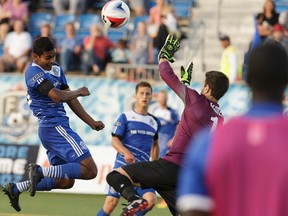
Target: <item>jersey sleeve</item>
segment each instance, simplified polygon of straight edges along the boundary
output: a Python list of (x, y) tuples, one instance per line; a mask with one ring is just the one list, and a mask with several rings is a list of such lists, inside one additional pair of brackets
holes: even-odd
[(183, 102), (185, 102), (186, 92), (186, 85), (182, 83), (176, 75), (168, 62), (163, 62), (159, 65), (160, 75), (161, 77), (166, 84), (180, 97)]
[(68, 88), (69, 88), (66, 77), (62, 69), (63, 68), (60, 68), (61, 72), (61, 77), (62, 81), (61, 79), (62, 82), (61, 89), (64, 90)]
[(42, 82), (48, 78), (42, 69), (36, 66), (32, 67), (30, 67), (25, 74), (26, 78), (26, 82), (27, 86), (33, 89), (37, 89)]
[(210, 145), (209, 142), (210, 140), (209, 129), (205, 129), (205, 130), (199, 133), (195, 138), (189, 145), (188, 149), (187, 156), (184, 160), (183, 168), (181, 169), (178, 177), (177, 198), (177, 206), (181, 212), (185, 212), (191, 210), (199, 210), (208, 212), (212, 210), (213, 204), (212, 200), (209, 196), (207, 187), (205, 179), (205, 173), (209, 149)]
[(112, 136), (116, 136), (121, 138), (124, 137), (126, 130), (127, 119), (124, 113), (120, 115), (120, 116), (114, 124), (112, 131)]
[(158, 134), (161, 127), (161, 123), (159, 119), (155, 117), (157, 124), (158, 125), (157, 128), (156, 132), (154, 136), (154, 140), (158, 140)]

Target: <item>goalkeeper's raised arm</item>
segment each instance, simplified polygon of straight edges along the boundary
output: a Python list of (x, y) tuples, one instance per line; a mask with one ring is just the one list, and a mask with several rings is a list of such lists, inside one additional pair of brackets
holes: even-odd
[(172, 35), (168, 35), (166, 39), (165, 43), (161, 49), (158, 56), (160, 75), (164, 82), (181, 98), (184, 103), (185, 103), (186, 88), (186, 85), (190, 85), (191, 79), (192, 77), (193, 63), (194, 62), (190, 61), (187, 66), (185, 70), (183, 66), (182, 65), (180, 69), (181, 71), (181, 82), (178, 77), (174, 72), (172, 68), (169, 63), (169, 62), (173, 63), (175, 60), (174, 55), (180, 48), (180, 40), (176, 38), (175, 39)]

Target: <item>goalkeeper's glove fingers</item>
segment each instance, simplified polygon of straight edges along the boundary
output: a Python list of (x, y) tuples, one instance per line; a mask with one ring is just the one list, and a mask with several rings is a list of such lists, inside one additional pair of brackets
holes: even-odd
[(190, 61), (187, 66), (185, 70), (183, 66), (182, 65), (180, 69), (181, 71), (181, 79), (182, 83), (184, 83), (186, 85), (190, 85), (190, 84), (192, 77), (193, 67), (193, 63), (194, 62)]
[(166, 39), (165, 42), (165, 43), (161, 49), (158, 56), (158, 61), (160, 58), (164, 58), (166, 59), (170, 62), (173, 63), (175, 60), (174, 55), (180, 48), (180, 40), (176, 38), (169, 34)]

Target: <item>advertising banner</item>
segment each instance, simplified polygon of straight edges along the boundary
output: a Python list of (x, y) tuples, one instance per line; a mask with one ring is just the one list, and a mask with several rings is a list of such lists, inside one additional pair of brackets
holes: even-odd
[[(74, 90), (82, 86), (86, 86), (89, 90), (91, 94), (87, 97), (79, 97), (78, 99), (84, 108), (94, 119), (102, 121), (105, 125), (104, 130), (98, 132), (93, 130), (74, 114), (69, 107), (65, 104), (65, 108), (70, 121), (70, 125), (81, 137), (87, 146), (110, 146), (111, 142), (111, 131), (114, 123), (122, 112), (130, 110), (134, 101), (135, 83), (131, 83), (119, 80), (110, 79), (101, 77), (85, 76), (67, 76), (67, 78), (70, 89)], [(37, 132), (38, 125), (37, 120), (32, 114), (26, 102), (26, 90), (23, 75), (1, 74), (0, 79), (1, 91), (0, 98), (0, 143), (13, 144), (40, 145), (40, 142)], [(225, 96), (221, 98), (219, 102), (221, 109), (226, 121), (230, 118), (244, 113), (248, 109), (251, 97), (249, 88), (243, 84), (231, 84), (229, 89)], [(168, 91), (168, 105), (177, 110), (180, 116), (181, 115), (184, 105), (178, 96), (164, 83), (161, 83), (153, 86), (153, 93), (157, 93), (159, 90), (164, 89)], [(200, 92), (202, 87), (202, 83), (196, 83), (192, 82), (190, 87)], [(286, 93), (286, 103), (288, 102)]]
[(29, 179), (28, 178), (28, 174), (26, 173), (26, 169), (29, 163), (34, 163), (36, 162), (39, 145), (35, 146), (29, 145), (12, 145), (0, 144), (0, 185), (3, 185), (10, 182), (18, 182)]

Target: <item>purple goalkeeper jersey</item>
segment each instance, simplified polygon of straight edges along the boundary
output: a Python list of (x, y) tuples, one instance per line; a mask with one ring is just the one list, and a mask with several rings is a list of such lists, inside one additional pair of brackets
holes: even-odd
[(209, 126), (212, 130), (218, 125), (223, 124), (224, 120), (218, 104), (209, 100), (204, 96), (200, 94), (195, 90), (190, 88), (183, 84), (175, 74), (172, 69), (168, 62), (162, 62), (160, 65), (160, 76), (165, 82), (181, 99), (184, 103), (185, 107), (182, 114), (181, 119), (177, 128), (176, 134), (174, 138), (173, 143), (169, 151), (163, 158), (168, 161), (172, 162), (181, 166), (182, 165), (182, 161), (185, 155), (186, 148), (189, 142), (195, 135), (199, 130)]

